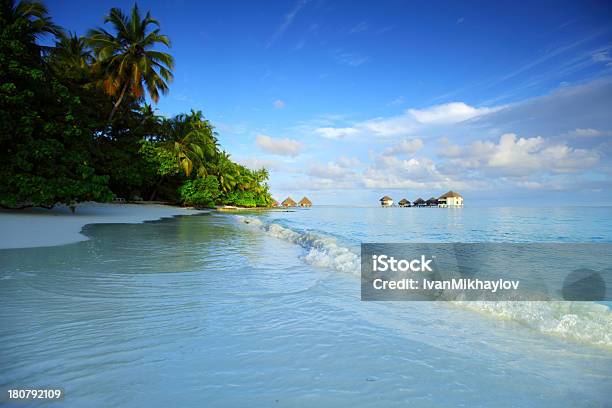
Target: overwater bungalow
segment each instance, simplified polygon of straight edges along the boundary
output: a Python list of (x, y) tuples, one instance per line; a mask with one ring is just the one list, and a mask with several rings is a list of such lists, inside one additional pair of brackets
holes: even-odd
[(419, 197), (413, 202), (413, 206), (416, 207), (422, 207), (426, 206), (426, 201)]
[(298, 205), (301, 207), (310, 207), (312, 206), (312, 202), (306, 197), (304, 197), (299, 201)]
[(290, 197), (288, 197), (280, 204), (284, 207), (293, 207), (297, 206), (297, 203)]
[(426, 205), (429, 207), (438, 207), (438, 199), (434, 197), (432, 197), (426, 201)]
[(381, 204), (382, 207), (391, 207), (393, 204), (393, 200), (392, 198), (388, 196), (384, 196), (379, 200)]
[(405, 198), (404, 198), (398, 202), (399, 206), (402, 207), (411, 207), (411, 205), (410, 201)]
[(449, 191), (438, 198), (438, 207), (463, 207), (463, 197), (458, 193), (453, 191)]

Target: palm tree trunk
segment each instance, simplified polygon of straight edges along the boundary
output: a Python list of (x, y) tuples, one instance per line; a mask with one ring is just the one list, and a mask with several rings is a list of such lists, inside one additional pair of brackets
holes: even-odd
[(128, 82), (126, 82), (122, 89), (122, 90), (118, 99), (114, 104), (113, 108), (111, 112), (108, 120), (111, 121), (118, 107), (122, 101), (127, 90), (129, 84), (129, 80)]
[(162, 183), (163, 179), (164, 181), (164, 176), (161, 176), (154, 188), (153, 191), (150, 196), (149, 201), (153, 201), (155, 198), (157, 194), (157, 191)]

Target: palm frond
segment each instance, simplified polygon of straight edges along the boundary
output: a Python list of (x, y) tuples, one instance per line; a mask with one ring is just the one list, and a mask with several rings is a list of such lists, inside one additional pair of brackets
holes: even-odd
[(142, 19), (138, 6), (134, 5), (129, 16), (125, 15), (119, 8), (112, 8), (105, 19), (105, 23), (110, 23), (115, 30), (112, 34), (101, 28), (89, 31), (88, 45), (93, 49), (96, 58), (95, 67), (106, 75), (105, 91), (114, 96), (119, 88), (128, 87), (133, 97), (142, 98), (146, 91), (153, 102), (158, 103), (159, 95), (168, 93), (168, 83), (173, 80), (172, 70), (174, 66), (174, 61), (171, 55), (154, 48), (160, 44), (170, 48), (170, 41), (168, 37), (160, 33), (159, 22), (153, 18), (149, 11)]

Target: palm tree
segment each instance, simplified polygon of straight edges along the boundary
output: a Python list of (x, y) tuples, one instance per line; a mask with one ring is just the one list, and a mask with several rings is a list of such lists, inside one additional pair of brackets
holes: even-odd
[(208, 121), (204, 119), (201, 112), (192, 110), (189, 115), (181, 114), (170, 120), (165, 122), (167, 144), (178, 162), (179, 168), (181, 168), (188, 178), (195, 168), (199, 176), (206, 175), (205, 163), (211, 160), (216, 156), (218, 147), (213, 127)]
[(88, 67), (93, 61), (93, 57), (91, 51), (88, 46), (85, 37), (79, 37), (73, 32), (66, 34), (59, 35), (59, 41), (57, 41), (55, 46), (52, 51), (52, 59), (62, 65), (66, 65), (70, 67), (83, 68)]
[(130, 18), (119, 9), (113, 7), (104, 22), (109, 23), (114, 27), (115, 35), (101, 28), (88, 31), (89, 43), (94, 51), (97, 60), (94, 67), (101, 72), (103, 78), (102, 83), (105, 90), (110, 96), (117, 96), (108, 120), (111, 120), (122, 101), (128, 89), (135, 98), (143, 98), (145, 93), (145, 88), (153, 102), (158, 103), (160, 91), (163, 95), (168, 92), (168, 84), (173, 78), (172, 72), (174, 61), (171, 55), (154, 49), (155, 45), (162, 44), (170, 48), (170, 41), (167, 36), (160, 34), (159, 22), (151, 17), (149, 11), (142, 20), (137, 5), (133, 6)]
[(254, 175), (255, 181), (257, 184), (261, 184), (266, 182), (269, 178), (269, 171), (264, 167), (261, 168), (261, 169), (254, 171)]
[(145, 103), (141, 106), (139, 106), (133, 111), (142, 118), (137, 127), (141, 127), (146, 123), (158, 124), (161, 123), (162, 117), (156, 114), (157, 108), (153, 108), (152, 104)]
[(55, 36), (61, 35), (63, 29), (54, 23), (49, 15), (48, 10), (41, 2), (37, 1), (22, 0), (17, 2), (14, 0), (0, 0), (0, 26), (7, 26), (28, 21), (28, 27), (27, 34), (31, 43), (47, 34), (51, 34)]
[(239, 179), (239, 174), (237, 170), (237, 165), (230, 159), (230, 155), (224, 151), (219, 154), (219, 156), (215, 168), (217, 178), (218, 178), (221, 190), (226, 193), (232, 190), (237, 186)]

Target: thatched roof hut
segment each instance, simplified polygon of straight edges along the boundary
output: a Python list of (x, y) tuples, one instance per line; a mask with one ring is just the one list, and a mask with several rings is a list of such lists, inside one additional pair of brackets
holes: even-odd
[(411, 205), (410, 201), (405, 198), (404, 198), (398, 202), (399, 206), (402, 207), (410, 207)]
[(463, 207), (463, 197), (458, 193), (453, 191), (449, 191), (438, 198), (438, 205), (441, 207)]
[(273, 200), (271, 204), (271, 207), (277, 207), (279, 206), (279, 202), (275, 200)]
[(299, 201), (298, 205), (301, 207), (310, 207), (312, 206), (312, 202), (306, 197), (304, 197)]
[(459, 193), (452, 191), (448, 191), (448, 192), (439, 197), (439, 199), (443, 199), (452, 197), (456, 198), (460, 198), (462, 197)]
[(436, 197), (432, 197), (426, 201), (427, 206), (438, 206), (438, 199), (434, 198)]
[(393, 200), (392, 198), (388, 196), (384, 196), (379, 200), (382, 206), (385, 207), (389, 207), (393, 205)]
[(288, 197), (281, 203), (283, 207), (292, 207), (297, 206), (297, 203), (290, 197)]
[(426, 205), (426, 201), (419, 197), (413, 202), (413, 206), (417, 206), (417, 207)]

